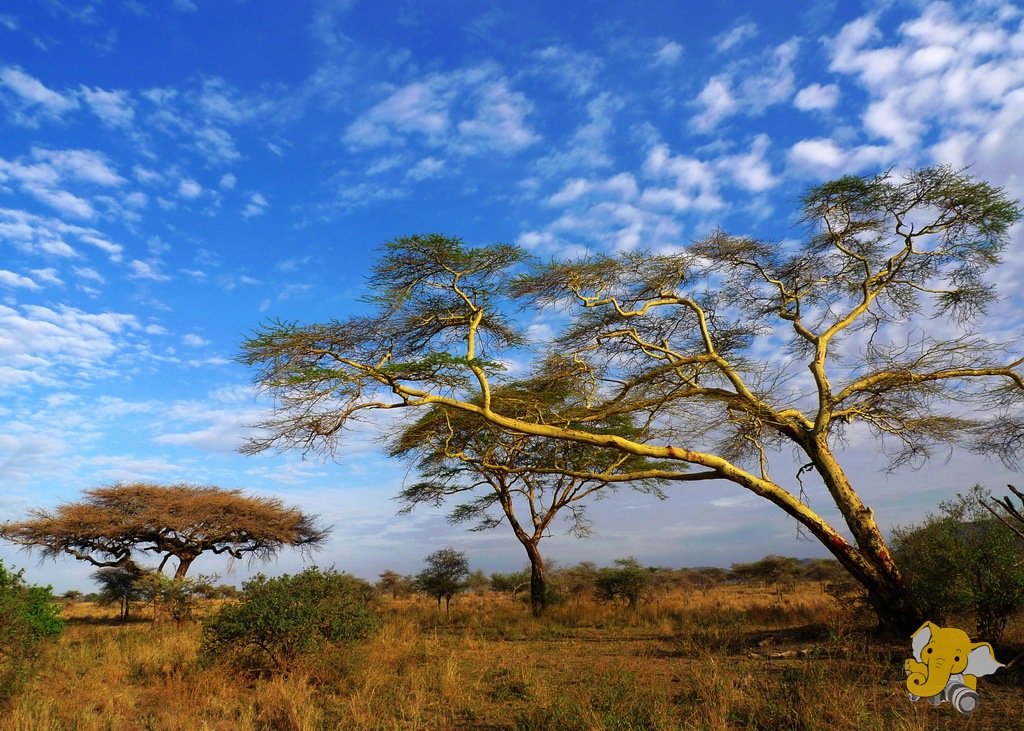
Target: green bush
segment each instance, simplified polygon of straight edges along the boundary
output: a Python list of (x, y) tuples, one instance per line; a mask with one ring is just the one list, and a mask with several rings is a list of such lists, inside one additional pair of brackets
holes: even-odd
[(279, 672), (285, 670), (298, 658), (318, 651), (330, 644), (366, 638), (378, 628), (379, 620), (368, 604), (374, 590), (366, 581), (330, 569), (324, 572), (314, 567), (301, 573), (269, 579), (262, 574), (245, 583), (239, 603), (225, 605), (217, 614), (204, 622), (201, 652), (205, 658), (226, 661), (239, 667), (261, 672)]
[(52, 603), (51, 587), (27, 586), (23, 579), (23, 571), (11, 572), (0, 561), (0, 700), (7, 698), (17, 689), (28, 674), (30, 663), (43, 639), (60, 634), (64, 628), (64, 622), (59, 616), (62, 607)]
[(1024, 542), (983, 507), (990, 499), (989, 492), (976, 485), (967, 495), (958, 494), (955, 499), (940, 503), (940, 516), (931, 515), (919, 526), (896, 527), (893, 532), (895, 557), (915, 598), (928, 620), (940, 623), (958, 613), (972, 614), (977, 624), (977, 640), (999, 642), (1010, 616), (1024, 609)]
[(646, 569), (633, 557), (623, 559), (615, 559), (616, 568), (606, 567), (602, 568), (597, 571), (595, 582), (596, 595), (598, 599), (605, 601), (625, 600), (629, 609), (636, 610), (639, 602), (650, 585), (652, 573)]

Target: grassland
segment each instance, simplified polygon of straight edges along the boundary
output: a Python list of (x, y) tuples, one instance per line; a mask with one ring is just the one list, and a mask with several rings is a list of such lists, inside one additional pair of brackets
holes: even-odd
[[(908, 700), (902, 685), (902, 662), (909, 654), (909, 642), (883, 641), (811, 583), (778, 600), (772, 590), (730, 585), (641, 605), (638, 611), (587, 602), (555, 605), (543, 619), (530, 618), (528, 608), (496, 593), (463, 597), (454, 602), (449, 620), (429, 600), (382, 600), (379, 609), (386, 619), (382, 632), (370, 641), (308, 658), (278, 677), (245, 677), (198, 660), (200, 626), (115, 621), (115, 612), (84, 603), (67, 606), (68, 630), (40, 657), (35, 678), (2, 711), (0, 731), (254, 730), (413, 729), (616, 729), (894, 730), (1024, 728), (1022, 683), (1014, 668), (980, 680), (981, 706), (972, 717)], [(1005, 663), (1024, 647), (1024, 623), (1013, 623), (996, 655)]]

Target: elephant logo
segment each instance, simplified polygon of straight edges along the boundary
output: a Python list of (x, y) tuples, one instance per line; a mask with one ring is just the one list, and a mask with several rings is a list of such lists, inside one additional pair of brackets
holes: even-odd
[(915, 702), (925, 697), (935, 707), (948, 700), (960, 713), (970, 714), (976, 710), (979, 700), (977, 689), (977, 678), (994, 672), (1004, 665), (996, 660), (991, 645), (986, 642), (972, 643), (966, 632), (956, 628), (942, 628), (929, 621), (922, 625), (912, 636), (913, 658), (905, 660), (906, 684), (910, 699)]

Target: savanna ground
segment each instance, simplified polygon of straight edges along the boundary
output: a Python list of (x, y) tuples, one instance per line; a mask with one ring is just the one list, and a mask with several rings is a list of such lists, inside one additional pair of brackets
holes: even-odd
[[(384, 626), (374, 639), (305, 659), (276, 677), (248, 677), (199, 661), (200, 624), (155, 624), (144, 617), (124, 624), (115, 620), (116, 610), (79, 602), (66, 607), (67, 632), (47, 647), (37, 666), (37, 676), (1, 711), (0, 731), (245, 730), (422, 729), (617, 729), (799, 729), (1024, 729), (1024, 683), (1015, 665), (979, 681), (981, 704), (975, 715), (963, 716), (946, 704), (936, 708), (906, 699), (902, 667), (911, 643), (872, 637), (869, 620), (859, 620), (811, 583), (784, 594), (781, 604), (773, 589), (724, 585), (643, 604), (636, 610), (585, 601), (554, 606), (543, 619), (533, 619), (525, 606), (497, 593), (462, 597), (453, 602), (450, 620), (427, 599), (379, 600)], [(1024, 649), (1024, 621), (1013, 621), (996, 656), (1006, 664)]]

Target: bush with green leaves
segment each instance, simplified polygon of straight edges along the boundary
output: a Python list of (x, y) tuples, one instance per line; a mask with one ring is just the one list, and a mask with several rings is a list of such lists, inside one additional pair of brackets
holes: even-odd
[(223, 660), (242, 668), (260, 672), (278, 672), (286, 670), (301, 656), (312, 654), (330, 645), (370, 637), (379, 626), (379, 620), (369, 604), (374, 592), (373, 587), (361, 579), (330, 569), (323, 571), (313, 567), (298, 574), (269, 578), (261, 574), (244, 584), (239, 603), (226, 604), (219, 612), (204, 622), (202, 634), (202, 653), (205, 658)]
[(633, 557), (623, 559), (614, 560), (616, 567), (605, 567), (598, 570), (596, 575), (595, 584), (597, 598), (606, 601), (624, 600), (630, 609), (636, 610), (639, 600), (643, 597), (651, 582), (652, 572), (644, 567)]
[(59, 635), (64, 630), (64, 622), (59, 616), (60, 606), (52, 602), (51, 587), (28, 586), (23, 580), (23, 571), (10, 571), (0, 561), (0, 699), (8, 697), (27, 676), (29, 664), (41, 642), (48, 637)]
[(1024, 608), (1024, 541), (991, 515), (983, 503), (991, 502), (989, 492), (976, 485), (968, 494), (940, 503), (940, 515), (928, 515), (922, 524), (896, 527), (893, 532), (894, 552), (913, 596), (930, 620), (939, 623), (956, 614), (971, 614), (977, 622), (977, 639), (993, 642), (999, 641), (1009, 618)]

